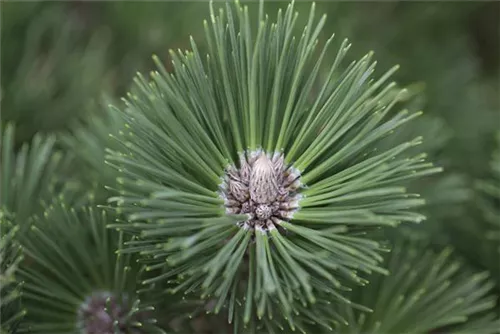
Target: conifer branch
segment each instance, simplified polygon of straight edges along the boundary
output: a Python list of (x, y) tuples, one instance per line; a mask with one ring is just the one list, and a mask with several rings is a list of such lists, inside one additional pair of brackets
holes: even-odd
[(20, 302), (21, 288), (21, 283), (17, 279), (17, 274), (18, 266), (23, 257), (23, 255), (21, 247), (16, 239), (19, 227), (12, 224), (11, 219), (6, 215), (0, 212), (0, 229), (1, 233), (0, 242), (0, 331), (2, 334), (15, 333), (25, 313)]
[(1, 142), (1, 152), (0, 169), (1, 173), (0, 214), (10, 216), (16, 226), (27, 226), (32, 215), (43, 213), (43, 205), (48, 205), (56, 197), (64, 197), (67, 201), (76, 205), (81, 201), (77, 198), (81, 195), (77, 184), (65, 177), (64, 173), (71, 161), (68, 156), (54, 148), (56, 140), (55, 136), (47, 136), (40, 134), (36, 134), (30, 143), (25, 143), (19, 148), (15, 148), (15, 127), (13, 123), (9, 123), (2, 129)]
[(27, 313), (20, 332), (37, 333), (66, 333), (70, 332), (93, 333), (164, 333), (156, 325), (154, 307), (142, 304), (137, 293), (137, 279), (142, 270), (140, 265), (133, 256), (120, 254), (123, 242), (127, 240), (123, 233), (107, 229), (106, 224), (110, 219), (105, 212), (91, 207), (76, 210), (69, 208), (63, 203), (57, 202), (46, 210), (42, 217), (36, 217), (23, 241), (26, 257), (30, 260), (19, 267), (19, 276), (24, 281), (23, 303)]
[[(106, 155), (107, 163), (120, 173), (118, 195), (108, 200), (131, 221), (110, 225), (133, 233), (138, 239), (127, 244), (133, 251), (142, 255), (149, 268), (163, 267), (165, 275), (179, 284), (174, 293), (190, 291), (214, 303), (213, 312), (228, 311), (228, 319), (240, 319), (247, 326), (278, 321), (292, 329), (301, 327), (302, 320), (293, 315), (300, 310), (323, 309), (315, 303), (319, 295), (327, 294), (340, 303), (349, 303), (343, 294), (353, 284), (366, 284), (366, 274), (386, 272), (380, 264), (382, 247), (364, 234), (375, 227), (398, 225), (401, 221), (418, 222), (425, 218), (412, 210), (424, 202), (414, 194), (408, 194), (402, 185), (405, 181), (440, 171), (425, 160), (425, 155), (417, 153), (408, 157), (403, 152), (420, 145), (421, 137), (401, 142), (381, 152), (373, 151), (377, 144), (420, 114), (393, 110), (405, 97), (406, 92), (389, 81), (397, 66), (376, 79), (373, 75), (375, 65), (372, 52), (343, 70), (340, 64), (350, 45), (342, 41), (336, 59), (324, 65), (326, 51), (333, 40), (329, 39), (317, 58), (314, 52), (325, 18), (315, 21), (315, 5), (311, 7), (310, 18), (300, 38), (293, 35), (296, 16), (292, 2), (284, 13), (280, 11), (274, 24), (261, 10), (256, 26), (249, 19), (246, 7), (237, 3), (217, 12), (211, 5), (211, 18), (205, 25), (208, 54), (202, 57), (192, 39), (192, 51), (172, 52), (173, 73), (168, 73), (156, 57), (158, 70), (152, 72), (150, 81), (139, 73), (122, 111), (112, 107), (126, 124), (116, 139), (117, 148)], [(329, 66), (329, 75), (320, 85), (319, 91), (313, 91), (321, 66)], [(317, 316), (309, 321), (322, 321)]]
[(422, 240), (416, 241), (399, 234), (399, 238), (387, 259), (389, 276), (374, 275), (369, 278), (370, 285), (354, 290), (352, 300), (373, 309), (370, 313), (356, 311), (349, 306), (345, 307), (347, 323), (337, 329), (341, 333), (432, 333), (436, 332), (457, 333), (476, 333), (497, 333), (500, 326), (500, 318), (493, 312), (498, 298), (491, 293), (494, 285), (487, 272), (479, 272), (475, 273), (456, 257), (449, 248), (437, 253), (429, 249), (429, 244)]

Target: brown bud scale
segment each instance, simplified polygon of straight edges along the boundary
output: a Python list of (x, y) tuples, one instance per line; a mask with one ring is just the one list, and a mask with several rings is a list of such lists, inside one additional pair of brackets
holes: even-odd
[(302, 185), (300, 181), (300, 173), (292, 167), (285, 164), (283, 154), (276, 153), (270, 156), (261, 150), (240, 155), (239, 168), (231, 166), (226, 169), (226, 174), (221, 188), (221, 197), (225, 200), (226, 214), (247, 213), (250, 218), (238, 224), (244, 228), (267, 230), (273, 228), (282, 221), (288, 221), (299, 208), (300, 195), (299, 191)]

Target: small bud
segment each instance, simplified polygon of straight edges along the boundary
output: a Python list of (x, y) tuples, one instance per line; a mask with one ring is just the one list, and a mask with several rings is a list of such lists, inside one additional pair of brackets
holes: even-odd
[(240, 155), (240, 169), (231, 166), (226, 169), (226, 174), (223, 178), (223, 184), (219, 186), (220, 196), (224, 201), (227, 214), (248, 214), (248, 220), (238, 222), (238, 226), (245, 229), (259, 229), (265, 232), (276, 228), (282, 220), (289, 220), (299, 207), (298, 203), (301, 197), (297, 190), (301, 187), (300, 174), (294, 169), (285, 167), (284, 156), (278, 152), (271, 156), (260, 150)]
[(278, 187), (273, 164), (266, 154), (262, 153), (259, 158), (255, 161), (250, 178), (250, 198), (257, 203), (261, 204), (274, 202), (278, 194)]

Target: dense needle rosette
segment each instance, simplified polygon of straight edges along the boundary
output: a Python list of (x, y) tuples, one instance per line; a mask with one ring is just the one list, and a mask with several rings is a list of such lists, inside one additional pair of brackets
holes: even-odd
[[(381, 226), (395, 226), (403, 221), (418, 222), (426, 218), (412, 209), (424, 203), (417, 194), (408, 194), (404, 186), (407, 180), (440, 171), (425, 160), (425, 154), (409, 153), (422, 142), (420, 137), (388, 147), (379, 144), (402, 125), (421, 114), (395, 110), (405, 99), (407, 92), (388, 81), (396, 67), (378, 77), (374, 76), (375, 63), (371, 52), (356, 62), (342, 63), (350, 44), (345, 40), (341, 42), (337, 54), (329, 55), (333, 38), (323, 40), (321, 33), (326, 17), (316, 21), (313, 4), (306, 25), (297, 35), (297, 16), (291, 3), (285, 12), (279, 11), (274, 23), (265, 13), (261, 2), (257, 22), (251, 22), (247, 7), (236, 3), (217, 13), (211, 5), (210, 21), (205, 23), (205, 55), (191, 38), (191, 51), (172, 51), (172, 73), (167, 72), (160, 60), (154, 57), (158, 70), (151, 73), (150, 81), (139, 73), (122, 109), (111, 105), (110, 110), (121, 118), (124, 127), (113, 137), (116, 148), (108, 150), (107, 163), (120, 173), (115, 197), (108, 199), (114, 208), (128, 217), (128, 221), (111, 225), (136, 236), (137, 240), (129, 242), (127, 251), (139, 253), (151, 271), (160, 269), (163, 273), (143, 281), (145, 285), (170, 282), (168, 292), (192, 294), (209, 300), (214, 312), (227, 311), (229, 321), (245, 325), (271, 323), (279, 327), (304, 328), (306, 322), (316, 322), (329, 329), (342, 318), (338, 313), (320, 317), (315, 313), (331, 308), (316, 297), (349, 303), (343, 294), (354, 284), (367, 284), (363, 276), (375, 272), (384, 273), (379, 243), (370, 239), (369, 232)], [(309, 316), (292, 317), (298, 312)]]
[(44, 212), (43, 217), (35, 217), (30, 230), (23, 238), (23, 244), (27, 261), (19, 266), (19, 276), (23, 282), (23, 305), (27, 311), (18, 333), (54, 333), (109, 334), (143, 334), (164, 333), (157, 327), (152, 306), (141, 303), (139, 296), (137, 282), (140, 271), (140, 264), (130, 255), (116, 254), (122, 249), (124, 240), (123, 233), (107, 229), (108, 216), (103, 211), (90, 207), (79, 210), (67, 209), (63, 203), (57, 201)]

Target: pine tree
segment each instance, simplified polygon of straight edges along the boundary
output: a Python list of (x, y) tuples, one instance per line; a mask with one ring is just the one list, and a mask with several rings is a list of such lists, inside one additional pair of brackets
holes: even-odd
[[(47, 74), (48, 78), (59, 78), (58, 84), (26, 101), (19, 98), (28, 93), (26, 63), (37, 68), (37, 27), (55, 27), (65, 16), (52, 5), (32, 24), (22, 60), (17, 64), (2, 92), (2, 110), (6, 110), (1, 136), (0, 261), (1, 333), (287, 333), (295, 330), (305, 333), (499, 333), (498, 280), (500, 155), (495, 151), (489, 177), (457, 167), (457, 152), (466, 152), (471, 147), (452, 148), (460, 122), (450, 122), (447, 112), (422, 115), (422, 84), (404, 85), (411, 68), (398, 75), (399, 66), (385, 67), (393, 59), (382, 51), (382, 72), (372, 51), (353, 61), (364, 45), (334, 36), (323, 12), (330, 8), (324, 4), (292, 4), (272, 15), (276, 4), (241, 4), (237, 1), (208, 6), (210, 18), (203, 22), (203, 31), (177, 44), (190, 50), (170, 51), (170, 62), (154, 55), (155, 69), (147, 76), (138, 72), (125, 98), (120, 100), (110, 91), (96, 104), (97, 91), (104, 85), (93, 85), (96, 77), (105, 77), (105, 42), (99, 34), (86, 36), (92, 41), (86, 51), (70, 48), (73, 42), (64, 31), (57, 31), (48, 59), (71, 59)], [(103, 6), (102, 10), (114, 13), (117, 27), (132, 7), (137, 18), (142, 7), (149, 17), (157, 6)], [(26, 122), (19, 114), (30, 115), (33, 103), (42, 107), (44, 122)], [(63, 73), (78, 73), (79, 62), (91, 69), (84, 80), (74, 80)], [(141, 41), (141, 57), (158, 43), (156, 39)], [(341, 19), (332, 25), (358, 34), (356, 27)], [(483, 129), (482, 139), (490, 136), (491, 128), (478, 122), (473, 126)], [(190, 4), (190, 16), (202, 13), (201, 6)], [(144, 66), (144, 62), (130, 58), (121, 64)], [(413, 23), (403, 11), (401, 18), (410, 28)], [(34, 15), (39, 7), (32, 5), (26, 15)], [(346, 15), (351, 7), (336, 5)], [(77, 114), (66, 112), (78, 103)], [(141, 32), (130, 38), (139, 42)], [(473, 156), (483, 157), (483, 149)]]

